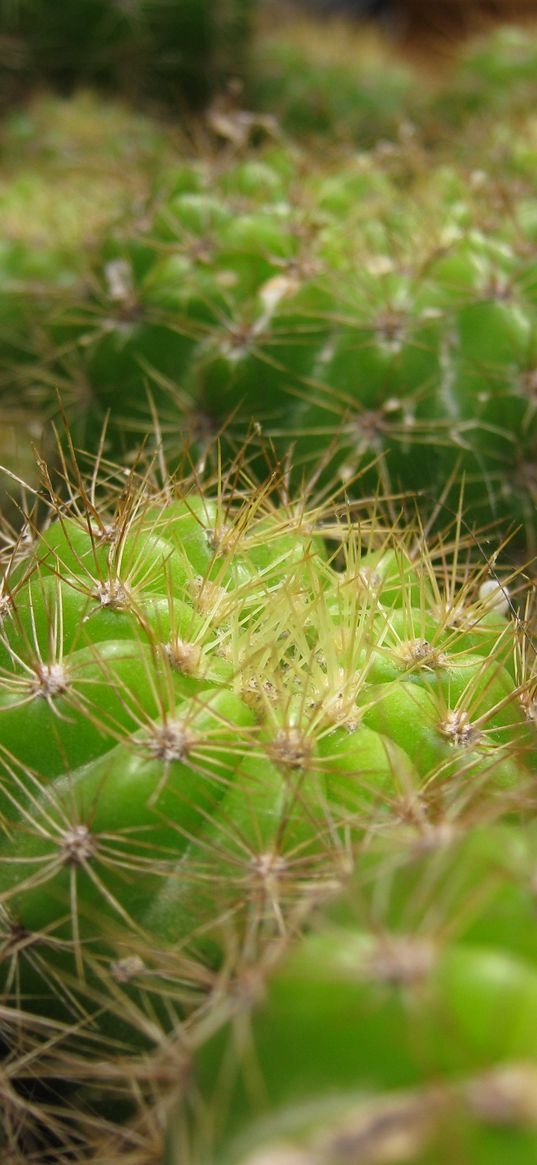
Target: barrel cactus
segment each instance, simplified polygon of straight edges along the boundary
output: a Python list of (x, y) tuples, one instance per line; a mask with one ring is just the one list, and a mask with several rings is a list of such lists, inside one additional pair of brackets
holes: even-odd
[[(95, 450), (106, 422), (105, 451), (114, 459), (128, 457), (154, 428), (170, 453), (194, 443), (202, 460), (216, 433), (223, 433), (228, 449), (239, 448), (250, 430), (251, 446), (271, 444), (283, 458), (291, 447), (295, 481), (322, 476), (349, 484), (359, 475), (362, 489), (396, 494), (419, 491), (427, 518), (441, 500), (441, 525), (456, 506), (463, 481), (469, 526), (492, 527), (498, 537), (515, 528), (525, 549), (535, 547), (535, 217), (532, 181), (535, 152), (531, 114), (522, 110), (517, 90), (498, 121), (492, 97), (488, 113), (478, 80), (476, 117), (464, 115), (457, 155), (431, 143), (431, 126), (445, 124), (441, 97), (450, 111), (456, 83), (424, 101), (429, 116), (401, 128), (399, 139), (350, 156), (338, 150), (321, 165), (307, 148), (272, 141), (254, 152), (247, 149), (248, 133), (279, 131), (253, 115), (222, 113), (212, 124), (228, 145), (202, 162), (183, 153), (178, 165), (160, 165), (151, 195), (124, 215), (120, 229), (106, 228), (84, 255), (84, 277), (69, 286), (51, 270), (50, 289), (33, 287), (28, 257), (9, 256), (10, 282), (6, 290), (6, 396), (18, 407), (24, 394), (53, 416), (60, 392), (78, 446)], [(13, 354), (12, 313), (22, 323), (23, 355)], [(485, 63), (488, 77), (496, 60), (503, 86), (502, 51), (491, 48)], [(495, 166), (478, 151), (484, 137)]]
[[(118, 184), (109, 208), (104, 165), (93, 188), (95, 217), (85, 221), (85, 191), (53, 178), (43, 202), (39, 174), (0, 191), (14, 227), (1, 254), (0, 374), (10, 445), (29, 415), (41, 453), (53, 435), (58, 454), (48, 463), (43, 456), (2, 530), (0, 602), (0, 1038), (5, 1105), (0, 1145), (8, 1160), (134, 1165), (163, 1160), (162, 1128), (169, 1122), (166, 1165), (366, 1165), (528, 1162), (535, 1154), (534, 809), (537, 695), (531, 572), (501, 544), (514, 524), (524, 547), (535, 549), (534, 121), (517, 92), (486, 104), (478, 77), (471, 118), (471, 81), (444, 123), (462, 126), (457, 157), (431, 131), (443, 97), (408, 95), (402, 72), (377, 108), (391, 139), (350, 154), (292, 144), (272, 116), (213, 106), (203, 126), (216, 150), (170, 152), (168, 131), (143, 140), (133, 188)], [(416, 113), (416, 126), (391, 122), (398, 99)], [(478, 58), (487, 76), (504, 59), (494, 48)], [(120, 171), (130, 134), (122, 117), (119, 152), (111, 151)], [(7, 451), (9, 484), (27, 475)], [(111, 83), (110, 62), (82, 64)], [(499, 182), (478, 141), (486, 134)], [(10, 124), (25, 138), (26, 110)], [(55, 417), (57, 436), (39, 426)]]
[(452, 166), (441, 167), (426, 185), (420, 175), (407, 198), (397, 196), (399, 173), (384, 172), (368, 154), (328, 172), (310, 174), (308, 157), (275, 147), (258, 160), (247, 160), (216, 175), (202, 166), (184, 166), (166, 181), (148, 230), (105, 240), (85, 299), (59, 308), (48, 320), (50, 372), (80, 388), (86, 411), (78, 443), (90, 445), (109, 411), (108, 449), (123, 456), (147, 433), (153, 408), (158, 410), (160, 435), (169, 451), (190, 439), (201, 450), (222, 428), (240, 446), (253, 420), (282, 456), (292, 445), (295, 480), (323, 471), (326, 478), (349, 482), (359, 474), (362, 488), (373, 490), (380, 481), (383, 492), (422, 491), (424, 511), (441, 496), (453, 509), (463, 479), (470, 523), (523, 527), (530, 546), (535, 543), (535, 297), (534, 226), (528, 198), (518, 197), (520, 227), (514, 232), (491, 205), (492, 233), (481, 229), (488, 184)]
[(507, 1157), (523, 1165), (534, 1158), (537, 1144), (536, 1074), (537, 1070), (536, 1015), (537, 1000), (534, 857), (535, 823), (449, 821), (444, 816), (429, 827), (417, 822), (372, 831), (356, 850), (347, 885), (310, 915), (308, 933), (297, 940), (273, 945), (260, 966), (242, 966), (221, 1016), (220, 1030), (197, 1049), (196, 1068), (170, 1129), (167, 1165), (178, 1165), (185, 1152), (196, 1165), (342, 1165), (348, 1161), (428, 1165), (466, 1160), (495, 1165)]
[(462, 536), (426, 544), (418, 531), (396, 530), (380, 509), (273, 500), (273, 491), (254, 489), (236, 468), (203, 489), (197, 474), (160, 486), (140, 469), (71, 479), (69, 503), (44, 479), (50, 514), (38, 533), (30, 528), (7, 556), (2, 593), (2, 632), (0, 641), (2, 990), (5, 1041), (11, 1046), (44, 1026), (43, 1055), (63, 1047), (70, 1084), (93, 1058), (106, 1058), (108, 1086), (138, 1057), (161, 1054), (171, 1038), (201, 1031), (231, 969), (260, 956), (275, 936), (293, 934), (313, 895), (345, 878), (355, 845), (371, 829), (391, 830), (401, 818), (423, 823), (514, 811), (531, 795), (535, 764), (532, 662), (508, 591), (517, 586), (473, 562)]
[[(285, 23), (271, 19), (270, 8), (262, 27), (263, 34), (254, 45), (252, 91), (257, 108), (275, 114), (286, 132), (302, 141), (310, 139), (314, 146), (324, 134), (331, 145), (335, 140), (352, 149), (397, 141), (403, 123), (416, 127), (433, 150), (443, 147), (453, 156), (453, 134), (457, 130), (457, 154), (465, 155), (472, 137), (478, 155), (484, 142), (478, 126), (483, 114), (511, 118), (515, 112), (523, 116), (531, 108), (535, 65), (535, 34), (514, 24), (524, 15), (520, 9), (511, 11), (512, 23), (459, 46), (455, 53), (452, 38), (416, 36), (416, 22), (409, 36), (421, 57), (420, 84), (406, 54), (402, 54), (398, 42), (392, 43), (392, 53), (387, 53), (386, 37), (349, 20), (333, 22), (311, 19), (311, 0), (293, 0), (289, 18)], [(448, 4), (459, 18), (459, 30), (472, 3), (460, 5), (448, 0)], [(505, 5), (500, 2), (494, 12), (487, 6), (490, 21), (506, 22)], [(428, 17), (437, 24), (437, 10), (429, 7)], [(535, 22), (534, 0), (527, 0), (531, 16)], [(422, 33), (428, 28), (421, 20)]]

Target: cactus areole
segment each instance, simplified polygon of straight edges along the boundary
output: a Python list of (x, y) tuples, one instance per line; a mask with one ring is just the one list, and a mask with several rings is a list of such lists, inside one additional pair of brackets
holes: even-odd
[[(449, 566), (447, 542), (426, 549), (369, 507), (358, 521), (346, 505), (307, 509), (297, 503), (275, 504), (264, 491), (176, 480), (159, 492), (134, 472), (100, 501), (81, 481), (68, 506), (51, 495), (49, 519), (29, 550), (16, 550), (4, 569), (0, 650), (0, 804), (3, 831), (0, 882), (6, 940), (3, 958), (4, 994), (22, 989), (33, 1007), (72, 1016), (85, 992), (132, 1026), (143, 1023), (102, 988), (128, 960), (155, 962), (189, 951), (209, 967), (226, 957), (226, 922), (241, 943), (250, 930), (279, 927), (315, 882), (334, 878), (334, 852), (377, 820), (443, 816), (525, 785), (534, 766), (531, 676), (527, 679), (507, 587), (461, 559)], [(284, 906), (275, 890), (285, 884)]]

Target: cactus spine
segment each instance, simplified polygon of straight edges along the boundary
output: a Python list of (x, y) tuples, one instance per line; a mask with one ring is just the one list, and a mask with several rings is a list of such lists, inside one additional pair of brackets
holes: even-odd
[[(117, 207), (122, 227), (110, 226), (106, 205), (87, 225), (75, 190), (47, 203), (52, 228), (18, 221), (3, 253), (6, 278), (0, 305), (4, 398), (14, 425), (21, 409), (53, 415), (58, 386), (70, 428), (50, 465), (41, 457), (22, 508), (3, 527), (0, 605), (0, 964), (5, 1150), (15, 1162), (162, 1163), (162, 1131), (172, 1110), (166, 1165), (388, 1165), (505, 1161), (527, 1165), (535, 1149), (534, 803), (536, 694), (531, 576), (510, 560), (500, 539), (514, 521), (525, 547), (534, 547), (535, 357), (531, 116), (522, 107), (528, 79), (486, 103), (480, 75), (509, 70), (514, 40), (478, 55), (445, 123), (465, 125), (456, 159), (430, 131), (446, 97), (413, 97), (401, 76), (393, 84), (416, 122), (371, 151), (340, 149), (314, 165), (308, 146), (283, 142), (274, 119), (214, 106), (204, 125), (222, 144), (202, 161), (187, 150), (170, 162), (168, 136), (141, 145), (143, 178)], [(503, 167), (502, 189), (475, 165), (476, 141), (486, 133)], [(106, 73), (103, 37), (89, 45), (85, 70)], [(2, 197), (12, 216), (22, 195), (17, 181)], [(378, 125), (394, 115), (372, 92)], [(398, 498), (416, 490), (413, 521)], [(154, 185), (146, 174), (163, 148)], [(25, 113), (11, 125), (24, 136)]]

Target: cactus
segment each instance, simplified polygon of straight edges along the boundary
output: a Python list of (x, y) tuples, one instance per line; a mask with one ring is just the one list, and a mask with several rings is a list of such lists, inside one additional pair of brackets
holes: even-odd
[[(82, 384), (90, 427), (75, 428), (80, 446), (94, 445), (107, 410), (111, 410), (107, 449), (123, 456), (150, 427), (152, 400), (158, 412), (162, 438), (170, 451), (190, 439), (200, 448), (227, 424), (230, 441), (240, 445), (253, 418), (283, 456), (292, 443), (295, 480), (324, 464), (325, 476), (345, 482), (361, 472), (361, 487), (373, 491), (380, 480), (382, 492), (423, 491), (425, 513), (439, 497), (455, 508), (461, 479), (465, 479), (469, 521), (482, 527), (493, 521), (520, 528), (530, 547), (534, 547), (535, 372), (533, 224), (528, 204), (519, 196), (519, 228), (514, 232), (491, 204), (488, 234), (481, 229), (487, 197), (485, 177), (475, 193), (464, 170), (443, 166), (425, 188), (420, 172), (407, 198), (397, 196), (398, 175), (379, 171), (375, 159), (365, 156), (331, 172), (309, 175), (307, 157), (274, 147), (257, 161), (248, 160), (217, 175), (202, 166), (183, 167), (169, 179), (147, 231), (105, 241), (86, 300), (59, 310), (49, 322), (49, 350), (63, 383)], [(441, 224), (435, 203), (442, 200)]]
[[(50, 465), (41, 457), (25, 503), (3, 528), (0, 597), (0, 1007), (5, 1111), (1, 1147), (16, 1162), (69, 1160), (127, 1165), (163, 1160), (161, 1130), (176, 1100), (165, 1165), (364, 1165), (504, 1162), (527, 1165), (536, 1151), (535, 1080), (534, 786), (537, 691), (531, 582), (499, 542), (511, 523), (522, 525), (521, 542), (535, 548), (534, 152), (524, 78), (499, 125), (480, 88), (456, 158), (430, 136), (444, 97), (407, 98), (419, 121), (369, 152), (315, 159), (310, 149), (286, 143), (271, 119), (215, 108), (206, 124), (225, 144), (205, 159), (168, 159), (168, 135), (141, 146), (141, 177), (110, 211), (99, 178), (89, 225), (81, 188), (44, 198), (39, 179), (0, 192), (13, 231), (4, 250), (2, 401), (14, 433), (25, 415), (53, 417), (57, 399), (71, 426)], [(476, 141), (486, 130), (502, 183), (476, 168)], [(30, 207), (45, 206), (38, 239), (29, 213), (20, 214), (21, 191)], [(396, 101), (391, 90), (376, 123), (391, 125)], [(471, 82), (445, 123), (461, 124)], [(417, 490), (412, 520), (396, 494)], [(268, 131), (270, 140), (250, 153), (246, 139)], [(27, 114), (18, 113), (9, 132), (24, 136)], [(489, 72), (499, 60), (495, 49), (478, 59)]]
[[(535, 30), (504, 26), (461, 47), (454, 54), (452, 40), (444, 41), (445, 60), (441, 60), (442, 43), (416, 39), (423, 51), (418, 85), (415, 71), (395, 43), (388, 52), (385, 38), (349, 21), (332, 22), (307, 19), (304, 3), (304, 17), (297, 21), (294, 9), (282, 32), (281, 23), (270, 19), (270, 10), (254, 49), (252, 92), (257, 109), (275, 114), (285, 131), (301, 141), (311, 138), (317, 148), (320, 135), (329, 135), (330, 142), (341, 142), (349, 148), (371, 148), (380, 141), (396, 142), (403, 123), (413, 125), (433, 152), (444, 147), (451, 156), (454, 152), (453, 133), (457, 130), (457, 155), (470, 157), (473, 149), (479, 154), (483, 141), (479, 125), (484, 114), (512, 119), (515, 114), (524, 115), (531, 106), (535, 61)], [(495, 133), (491, 121), (488, 133)]]
[(199, 1032), (219, 995), (221, 976), (282, 934), (292, 933), (319, 888), (342, 880), (355, 844), (372, 827), (390, 830), (402, 814), (410, 820), (512, 811), (528, 796), (534, 779), (532, 662), (509, 599), (507, 577), (500, 583), (472, 559), (461, 536), (426, 545), (418, 531), (395, 530), (380, 509), (351, 512), (347, 503), (273, 502), (273, 489), (253, 489), (237, 467), (204, 488), (196, 474), (157, 485), (154, 475), (135, 467), (126, 478), (108, 468), (87, 481), (74, 471), (67, 503), (44, 475), (50, 514), (39, 532), (30, 528), (7, 557), (2, 596), (0, 679), (3, 949), (2, 991), (5, 1038), (12, 1044), (44, 1023), (46, 1057), (52, 1030), (56, 1056), (71, 1082), (86, 1078), (90, 1059), (106, 1057), (109, 1088), (132, 1059), (162, 1055), (173, 1030)]
[(482, 820), (471, 825), (440, 818), (425, 831), (422, 823), (372, 831), (357, 850), (348, 884), (310, 917), (308, 934), (267, 951), (262, 965), (243, 966), (233, 985), (217, 1034), (199, 1046), (193, 1078), (171, 1127), (166, 1165), (177, 1165), (185, 1153), (197, 1165), (316, 1165), (351, 1161), (427, 1165), (473, 1160), (482, 1165), (498, 1165), (508, 1152), (521, 1165), (534, 1159), (537, 1141), (535, 1009), (537, 1005), (534, 862), (534, 821), (523, 826)]
[[(3, 171), (0, 187), (0, 211), (3, 229), (0, 253), (0, 460), (4, 471), (0, 478), (0, 504), (5, 510), (8, 497), (19, 498), (19, 483), (5, 471), (35, 486), (35, 459), (30, 448), (30, 440), (47, 456), (52, 456), (55, 442), (50, 423), (58, 414), (58, 392), (63, 389), (66, 409), (73, 389), (57, 376), (46, 377), (47, 347), (43, 323), (67, 297), (80, 298), (88, 272), (88, 253), (104, 232), (113, 228), (118, 221), (139, 216), (151, 191), (154, 166), (174, 157), (173, 137), (167, 129), (111, 100), (105, 104), (86, 91), (70, 101), (44, 95), (28, 102), (24, 110), (12, 111), (0, 128)], [(79, 392), (78, 409), (84, 409)]]
[[(428, 516), (438, 500), (456, 510), (460, 483), (464, 478), (468, 523), (483, 528), (494, 522), (497, 536), (514, 527), (527, 551), (535, 549), (535, 398), (533, 150), (531, 116), (520, 112), (517, 87), (502, 122), (481, 109), (461, 135), (460, 160), (444, 153), (441, 132), (435, 154), (426, 128), (401, 130), (400, 142), (319, 164), (306, 149), (272, 143), (236, 162), (221, 154), (203, 162), (184, 157), (176, 168), (162, 165), (145, 215), (128, 210), (120, 230), (103, 228), (100, 239), (74, 266), (87, 272), (84, 286), (58, 288), (54, 267), (38, 295), (31, 283), (34, 257), (11, 255), (6, 314), (5, 396), (18, 409), (22, 393), (54, 415), (59, 388), (78, 446), (95, 450), (109, 412), (105, 450), (114, 459), (128, 456), (159, 417), (159, 435), (169, 452), (195, 442), (202, 459), (215, 434), (226, 428), (229, 449), (240, 447), (253, 421), (283, 457), (292, 444), (295, 481), (322, 468), (327, 482), (337, 472), (342, 483), (361, 473), (361, 488), (386, 493), (422, 491), (422, 512)], [(502, 176), (501, 189), (489, 169), (476, 170), (476, 138), (485, 136)], [(14, 356), (13, 311), (24, 328), (23, 353)], [(219, 118), (221, 133), (233, 135), (244, 124), (231, 115)], [(491, 48), (487, 70), (495, 59), (502, 77), (502, 51)], [(440, 97), (425, 102), (433, 125)], [(26, 326), (35, 314), (40, 327)]]
[(269, 2), (265, 21), (263, 6), (260, 13), (262, 34), (254, 41), (251, 89), (254, 107), (276, 116), (281, 127), (295, 139), (302, 141), (311, 139), (314, 146), (319, 135), (330, 135), (330, 142), (355, 143), (361, 148), (373, 147), (379, 140), (396, 140), (401, 121), (418, 113), (422, 106), (417, 90), (415, 76), (410, 66), (394, 53), (386, 70), (387, 50), (385, 42), (371, 31), (353, 27), (349, 22), (333, 25), (306, 17), (310, 4), (287, 13), (285, 22), (273, 20)]
[(4, 55), (0, 77), (0, 92), (4, 100), (13, 100), (13, 95), (24, 94), (29, 87), (47, 83), (68, 92), (81, 84), (95, 83), (118, 89), (136, 100), (143, 98), (167, 102), (178, 108), (188, 102), (194, 105), (204, 104), (212, 93), (227, 79), (240, 76), (244, 63), (244, 52), (251, 6), (250, 0), (139, 0), (127, 5), (115, 0), (72, 0), (60, 7), (51, 0), (2, 0), (0, 11), (0, 34), (10, 51)]

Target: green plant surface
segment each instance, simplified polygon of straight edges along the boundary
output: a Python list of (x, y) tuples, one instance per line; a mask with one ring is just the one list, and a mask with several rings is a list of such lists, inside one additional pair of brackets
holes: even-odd
[[(248, 431), (263, 450), (269, 440), (281, 457), (291, 456), (295, 480), (337, 474), (343, 484), (360, 474), (361, 489), (386, 493), (420, 492), (423, 515), (440, 507), (440, 523), (457, 507), (461, 483), (464, 482), (467, 522), (482, 529), (491, 523), (491, 537), (518, 529), (519, 545), (532, 552), (535, 543), (535, 243), (534, 173), (537, 122), (530, 106), (518, 101), (516, 85), (499, 118), (484, 90), (476, 117), (466, 119), (455, 141), (434, 94), (421, 95), (438, 133), (404, 120), (401, 109), (397, 137), (352, 151), (340, 141), (322, 149), (283, 141), (276, 122), (269, 125), (237, 108), (215, 114), (206, 124), (214, 137), (198, 150), (181, 143), (175, 156), (160, 131), (152, 142), (149, 123), (134, 119), (134, 155), (139, 151), (143, 180), (122, 186), (123, 170), (131, 169), (127, 113), (117, 111), (110, 130), (102, 129), (103, 159), (116, 162), (93, 171), (88, 162), (93, 120), (100, 122), (97, 99), (82, 99), (71, 126), (66, 102), (34, 113), (26, 148), (30, 157), (36, 129), (44, 136), (44, 165), (30, 181), (24, 152), (2, 198), (11, 234), (2, 255), (5, 268), (1, 362), (6, 409), (18, 412), (26, 403), (38, 417), (59, 417), (58, 393), (81, 448), (96, 450), (106, 423), (105, 451), (114, 459), (134, 456), (139, 443), (155, 434), (170, 455), (179, 456), (186, 443), (203, 459), (213, 437), (224, 429), (228, 451), (240, 448)], [(8, 158), (28, 132), (24, 114), (13, 118)], [(490, 41), (489, 53), (501, 72), (510, 41)], [(64, 140), (67, 159), (82, 154), (81, 172), (58, 158)], [(444, 80), (446, 104), (457, 82)]]
[[(43, 322), (65, 297), (80, 297), (88, 272), (88, 254), (110, 225), (140, 216), (152, 189), (155, 165), (173, 162), (176, 134), (112, 100), (104, 103), (87, 91), (70, 100), (41, 95), (7, 116), (0, 127), (0, 214), (2, 221), (0, 258), (0, 464), (19, 478), (35, 484), (35, 460), (30, 441), (51, 455), (54, 440), (50, 422), (57, 412), (61, 377), (52, 375), (47, 381), (47, 343), (42, 331)], [(10, 496), (21, 497), (15, 481), (3, 473), (0, 482), (0, 499), (4, 509)]]
[(397, 141), (402, 123), (412, 125), (431, 148), (453, 154), (455, 134), (457, 150), (471, 161), (471, 149), (481, 150), (483, 116), (495, 115), (497, 122), (527, 113), (532, 107), (536, 57), (535, 28), (501, 27), (453, 48), (451, 53), (405, 56), (398, 43), (355, 21), (342, 19), (321, 20), (275, 2), (262, 9), (253, 46), (252, 84), (255, 107), (272, 114), (290, 136), (317, 144), (324, 137), (323, 148), (334, 142), (360, 148)]
[(477, 1160), (482, 1165), (496, 1165), (509, 1145), (520, 1164), (533, 1159), (537, 1142), (535, 1094), (536, 1028), (534, 825), (479, 824), (475, 820), (462, 828), (443, 825), (424, 832), (418, 823), (371, 834), (356, 854), (347, 885), (310, 918), (307, 934), (267, 951), (264, 962), (238, 971), (218, 1033), (199, 1047), (196, 1072), (170, 1131), (167, 1165), (175, 1165), (185, 1150), (197, 1165), (260, 1165), (265, 1162), (343, 1165), (348, 1160), (419, 1165)]
[(255, 107), (276, 117), (287, 134), (302, 141), (326, 135), (332, 143), (357, 144), (362, 148), (375, 145), (379, 140), (397, 138), (401, 121), (417, 113), (419, 106), (419, 92), (415, 70), (395, 53), (389, 53), (385, 41), (371, 31), (347, 21), (321, 21), (307, 18), (297, 11), (277, 12), (279, 20), (274, 20), (269, 3), (266, 13), (261, 9), (257, 33), (252, 47), (253, 61), (251, 91)]
[(502, 815), (514, 830), (534, 784), (534, 672), (524, 627), (511, 611), (517, 581), (490, 575), (489, 563), (476, 564), (458, 531), (428, 543), (369, 503), (352, 512), (347, 502), (273, 501), (273, 487), (252, 487), (245, 463), (204, 484), (196, 473), (159, 483), (157, 470), (114, 470), (105, 462), (88, 480), (73, 466), (59, 493), (41, 466), (47, 519), (5, 553), (0, 645), (0, 899), (3, 907), (2, 1000), (6, 1043), (17, 1047), (25, 1034), (32, 1043), (36, 1076), (54, 1050), (55, 1073), (67, 1076), (84, 1113), (83, 1082), (95, 1057), (108, 1063), (103, 1098), (134, 1072), (143, 1092), (163, 1055), (184, 1056), (219, 1010), (234, 968), (261, 958), (275, 938), (293, 935), (314, 899), (346, 879), (355, 849), (372, 833), (396, 830), (401, 820), (459, 823)]
[[(284, 456), (291, 446), (295, 480), (321, 473), (344, 483), (359, 475), (363, 490), (421, 491), (423, 512), (430, 513), (437, 501), (454, 510), (463, 480), (469, 524), (496, 522), (498, 535), (512, 525), (530, 548), (534, 544), (535, 358), (533, 227), (528, 180), (513, 179), (513, 223), (497, 205), (498, 188), (483, 175), (451, 163), (428, 172), (426, 156), (410, 143), (385, 162), (375, 152), (311, 170), (309, 155), (295, 148), (273, 146), (234, 165), (187, 164), (164, 176), (148, 229), (105, 239), (83, 298), (62, 303), (48, 318), (48, 379), (59, 377), (79, 444), (94, 447), (108, 413), (107, 451), (124, 456), (147, 434), (156, 408), (159, 438), (171, 453), (188, 440), (202, 452), (214, 434), (225, 428), (230, 448), (240, 445), (251, 425)], [(410, 160), (412, 169), (401, 192), (401, 170)]]
[[(4, 1152), (15, 1165), (142, 1165), (163, 1160), (163, 1130), (174, 1105), (166, 1165), (502, 1165), (528, 1165), (535, 1153), (535, 728), (537, 713), (531, 568), (509, 567), (503, 538), (514, 524), (523, 553), (535, 550), (535, 115), (527, 100), (534, 47), (507, 33), (466, 59), (457, 75), (423, 91), (405, 68), (357, 78), (300, 64), (305, 46), (266, 47), (256, 112), (215, 105), (195, 139), (84, 92), (69, 101), (44, 96), (11, 114), (1, 130), (0, 208), (6, 228), (0, 252), (0, 460), (7, 465), (6, 494), (27, 479), (2, 526), (0, 598), (0, 1012)], [(96, 37), (82, 69), (112, 79)], [(26, 432), (51, 459), (32, 468)], [(322, 101), (305, 106), (301, 95), (319, 83)], [(300, 145), (285, 138), (300, 115)]]
[(157, 161), (162, 165), (171, 162), (175, 154), (174, 136), (169, 127), (132, 110), (119, 100), (108, 99), (106, 105), (91, 90), (82, 90), (70, 100), (40, 93), (27, 102), (23, 108), (11, 111), (4, 117), (0, 130), (0, 154), (2, 161), (0, 196), (3, 230), (6, 241), (44, 249), (53, 240), (56, 247), (82, 248), (100, 236), (100, 231), (116, 219), (123, 218), (147, 197)]

